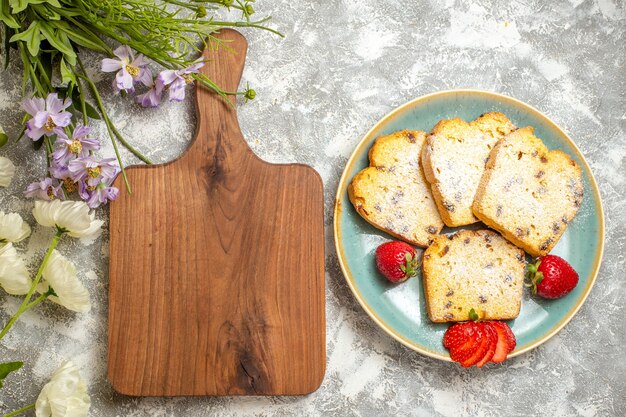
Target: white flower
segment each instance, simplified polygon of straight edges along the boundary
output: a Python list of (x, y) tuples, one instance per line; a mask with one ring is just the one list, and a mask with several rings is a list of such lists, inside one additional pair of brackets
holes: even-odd
[(90, 297), (88, 291), (78, 279), (75, 266), (66, 258), (61, 255), (58, 251), (53, 250), (43, 271), (42, 276), (43, 280), (38, 284), (37, 289), (42, 294), (48, 291), (50, 286), (56, 295), (49, 296), (49, 299), (73, 311), (80, 312), (88, 312), (91, 308)]
[(16, 213), (10, 213), (6, 214), (2, 211), (0, 211), (0, 242), (18, 242), (29, 236), (31, 232), (30, 226), (24, 222), (20, 215)]
[(43, 388), (36, 402), (36, 417), (87, 417), (91, 403), (87, 390), (85, 381), (81, 378), (78, 367), (70, 361), (66, 361), (53, 374), (50, 381)]
[(43, 226), (56, 227), (67, 231), (70, 236), (83, 239), (90, 243), (94, 240), (101, 234), (103, 221), (99, 220), (95, 220), (95, 214), (89, 212), (89, 208), (85, 202), (80, 201), (66, 201), (54, 200), (52, 201), (36, 201), (33, 214), (37, 222)]
[(0, 285), (7, 293), (15, 295), (27, 294), (30, 288), (31, 284), (28, 271), (26, 268), (24, 263), (11, 243), (8, 243), (0, 247)]
[(12, 162), (8, 159), (4, 157), (0, 157), (0, 186), (7, 187), (10, 183), (15, 173), (15, 167)]

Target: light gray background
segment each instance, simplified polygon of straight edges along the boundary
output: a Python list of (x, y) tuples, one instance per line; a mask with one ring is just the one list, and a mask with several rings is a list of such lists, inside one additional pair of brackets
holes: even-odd
[[(66, 239), (59, 248), (76, 262), (95, 304), (90, 314), (73, 315), (50, 303), (27, 314), (0, 345), (0, 358), (25, 360), (26, 368), (11, 376), (0, 396), (0, 411), (5, 412), (34, 401), (42, 385), (64, 357), (79, 363), (92, 395), (92, 416), (329, 415), (354, 416), (408, 415), (419, 416), (626, 416), (625, 306), (626, 180), (626, 74), (626, 13), (624, 3), (618, 0), (524, 1), (460, 1), (382, 2), (375, 0), (352, 0), (320, 2), (265, 0), (255, 4), (259, 15), (272, 14), (273, 24), (287, 35), (284, 40), (260, 31), (243, 30), (251, 43), (244, 77), (258, 92), (258, 100), (237, 107), (243, 133), (256, 153), (270, 162), (301, 162), (314, 166), (324, 178), (326, 198), (327, 374), (319, 391), (303, 398), (128, 398), (114, 393), (106, 380), (106, 340), (108, 235), (89, 247)], [(596, 285), (584, 306), (568, 326), (550, 341), (530, 353), (485, 370), (466, 369), (424, 357), (401, 346), (376, 327), (353, 298), (341, 274), (332, 242), (332, 205), (339, 177), (354, 146), (371, 126), (394, 107), (423, 94), (451, 88), (479, 88), (508, 94), (537, 107), (566, 129), (586, 156), (600, 185), (606, 217), (606, 250)], [(130, 141), (156, 161), (168, 161), (181, 153), (190, 140), (196, 126), (192, 98), (183, 104), (167, 103), (157, 110), (144, 110), (110, 93), (110, 76), (97, 74), (98, 61), (90, 60), (93, 72), (99, 79), (112, 117)], [(17, 164), (18, 174), (10, 188), (0, 190), (0, 209), (19, 212), (32, 224), (31, 203), (20, 196), (26, 185), (43, 174), (43, 155), (33, 153), (27, 139), (0, 150)], [(14, 64), (0, 77), (0, 122), (13, 136), (19, 131), (20, 67)], [(31, 239), (19, 246), (29, 258), (39, 260), (51, 235), (49, 230), (36, 228)], [(3, 323), (18, 306), (17, 298), (0, 295), (0, 317)], [(124, 160), (131, 164), (137, 161), (125, 151)], [(97, 133), (108, 143), (101, 124)], [(109, 144), (101, 155), (113, 155)], [(109, 211), (101, 209), (99, 216), (106, 219)]]

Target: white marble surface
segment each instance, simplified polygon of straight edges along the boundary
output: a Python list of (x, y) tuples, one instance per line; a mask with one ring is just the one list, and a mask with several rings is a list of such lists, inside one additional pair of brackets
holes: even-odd
[[(625, 253), (626, 245), (626, 71), (626, 6), (620, 0), (520, 1), (464, 1), (438, 0), (411, 2), (352, 0), (317, 2), (278, 0), (261, 0), (255, 5), (259, 15), (272, 14), (273, 24), (287, 35), (284, 40), (259, 31), (244, 31), (251, 45), (244, 77), (258, 92), (258, 100), (238, 106), (241, 128), (254, 151), (269, 162), (307, 162), (323, 176), (326, 196), (327, 372), (321, 388), (307, 397), (195, 398), (128, 398), (115, 393), (106, 380), (107, 234), (90, 248), (66, 239), (59, 249), (73, 258), (93, 298), (92, 312), (75, 316), (50, 303), (26, 314), (0, 346), (0, 358), (26, 361), (25, 368), (11, 376), (0, 396), (0, 413), (33, 402), (49, 375), (64, 358), (71, 358), (82, 367), (93, 402), (91, 415), (99, 417), (324, 415), (359, 416), (401, 415), (422, 416), (626, 416), (626, 362), (624, 358), (626, 307)], [(537, 107), (568, 131), (589, 161), (601, 189), (606, 217), (606, 252), (597, 282), (581, 311), (557, 336), (532, 352), (487, 370), (466, 369), (420, 356), (392, 340), (368, 318), (353, 297), (343, 279), (332, 242), (332, 205), (338, 180), (348, 156), (363, 134), (380, 118), (396, 106), (423, 94), (450, 88), (477, 88), (505, 93)], [(166, 104), (157, 110), (144, 110), (110, 93), (108, 78), (98, 75), (113, 119), (131, 141), (157, 162), (171, 160), (183, 151), (194, 131), (193, 103)], [(0, 154), (14, 160), (19, 174), (8, 189), (0, 189), (0, 210), (18, 211), (32, 224), (31, 203), (20, 196), (26, 185), (43, 174), (44, 154), (34, 154), (27, 139), (0, 149)], [(0, 123), (13, 137), (19, 131), (20, 67), (13, 65), (0, 75)], [(50, 237), (49, 231), (36, 227), (31, 238), (19, 247), (33, 260), (41, 256)], [(3, 323), (18, 306), (17, 298), (0, 295), (0, 318)], [(124, 151), (124, 161), (135, 164), (133, 156)], [(107, 139), (102, 125), (97, 125), (101, 138)], [(113, 154), (109, 144), (101, 154)], [(98, 215), (105, 219), (109, 212), (102, 210)]]

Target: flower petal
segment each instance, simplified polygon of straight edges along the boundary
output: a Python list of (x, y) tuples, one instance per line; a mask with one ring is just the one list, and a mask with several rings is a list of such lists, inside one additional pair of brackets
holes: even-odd
[(180, 76), (176, 74), (176, 71), (172, 70), (166, 70), (159, 73), (158, 78), (161, 81), (163, 85), (168, 85), (170, 84), (176, 80), (181, 78)]
[(132, 59), (131, 65), (136, 67), (141, 68), (146, 67), (149, 63), (149, 61), (145, 58), (143, 54), (139, 54), (133, 61)]
[(58, 94), (56, 93), (51, 93), (47, 96), (46, 101), (46, 110), (50, 113), (58, 113), (65, 109), (64, 108), (63, 105), (64, 105), (63, 101), (58, 98)]
[(119, 91), (125, 90), (130, 92), (134, 90), (133, 85), (133, 78), (124, 67), (116, 74), (116, 84)]
[(8, 293), (14, 295), (28, 294), (31, 284), (28, 271), (24, 263), (11, 243), (8, 243), (0, 247), (0, 286)]
[(15, 167), (13, 163), (9, 159), (5, 157), (0, 157), (0, 186), (5, 187), (9, 186), (15, 174)]
[(142, 83), (144, 85), (150, 87), (152, 87), (154, 84), (152, 73), (149, 68), (143, 68), (140, 71), (139, 77), (138, 75), (135, 80)]
[(51, 287), (57, 295), (48, 297), (50, 300), (59, 304), (73, 311), (80, 312), (88, 312), (91, 308), (89, 293), (77, 277), (76, 269), (73, 263), (63, 256), (57, 250), (53, 250), (43, 271), (42, 275), (43, 281), (38, 285), (37, 290), (41, 293), (45, 293)]
[(47, 123), (49, 117), (51, 116), (49, 112), (45, 111), (41, 111), (37, 113), (36, 114), (29, 122), (31, 122), (34, 127), (41, 128)]
[[(68, 112), (60, 112), (62, 113), (54, 114), (50, 116), (55, 125), (59, 127), (64, 127), (68, 126), (71, 122), (72, 116), (72, 114)], [(56, 132), (52, 132), (52, 134), (56, 134)]]
[(101, 69), (102, 72), (113, 72), (117, 71), (122, 68), (123, 64), (120, 60), (110, 59), (111, 58), (106, 58), (102, 60)]
[(10, 213), (6, 214), (2, 211), (0, 211), (0, 241), (4, 240), (6, 242), (18, 242), (23, 240), (29, 236), (31, 232), (31, 229), (28, 223), (24, 222), (20, 215), (16, 213)]
[(183, 101), (185, 98), (185, 90), (186, 84), (183, 79), (178, 79), (170, 85), (169, 92), (169, 99), (172, 101)]
[(43, 98), (38, 97), (34, 97), (26, 100), (22, 103), (22, 107), (29, 115), (34, 116), (40, 111), (45, 111), (46, 106)]
[(129, 46), (127, 45), (121, 45), (113, 51), (114, 55), (118, 57), (122, 62), (123, 66), (127, 64), (132, 61), (131, 56), (132, 56), (132, 52)]
[(78, 369), (70, 360), (61, 365), (59, 369), (55, 371), (50, 380), (43, 388), (37, 399), (35, 406), (36, 417), (87, 417), (91, 403), (84, 380), (81, 377)]

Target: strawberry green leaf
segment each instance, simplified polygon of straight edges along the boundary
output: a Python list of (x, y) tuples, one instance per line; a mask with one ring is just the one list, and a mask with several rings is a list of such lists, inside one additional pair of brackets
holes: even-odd
[(469, 316), (470, 320), (475, 321), (476, 321), (480, 318), (474, 309), (475, 308), (472, 308), (469, 313)]

